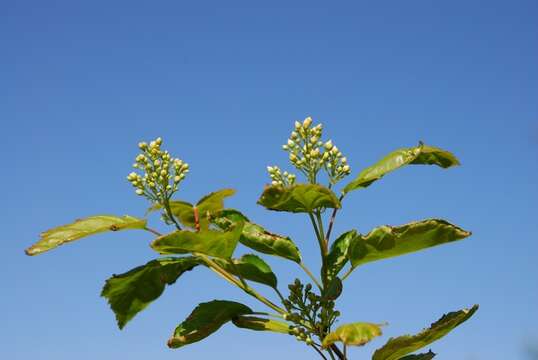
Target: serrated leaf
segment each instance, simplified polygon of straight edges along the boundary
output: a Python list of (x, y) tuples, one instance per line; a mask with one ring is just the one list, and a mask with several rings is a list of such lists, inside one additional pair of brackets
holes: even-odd
[(228, 229), (229, 226), (239, 221), (244, 221), (244, 227), (239, 242), (252, 249), (265, 254), (279, 256), (293, 261), (299, 263), (301, 262), (301, 256), (297, 247), (290, 238), (269, 232), (262, 227), (249, 221), (248, 218), (236, 210), (230, 209), (225, 209), (214, 216), (211, 221), (223, 229)]
[(110, 215), (98, 215), (77, 220), (73, 223), (57, 227), (43, 232), (39, 241), (24, 251), (26, 254), (31, 256), (43, 253), (64, 244), (92, 235), (109, 231), (117, 231), (131, 229), (143, 229), (146, 225), (146, 220), (133, 217), (127, 215), (122, 217)]
[(332, 244), (328, 255), (326, 260), (327, 274), (329, 279), (333, 278), (338, 275), (338, 274), (346, 264), (348, 261), (348, 249), (350, 244), (355, 237), (357, 237), (357, 233), (355, 229), (341, 234)]
[(465, 309), (446, 314), (428, 328), (415, 335), (406, 335), (390, 339), (384, 346), (375, 351), (372, 360), (396, 360), (400, 359), (404, 356), (420, 349), (443, 337), (456, 327), (471, 317), (475, 313), (479, 306), (475, 305), (470, 309)]
[(432, 359), (437, 355), (430, 350), (429, 351), (428, 353), (417, 354), (409, 355), (403, 357), (397, 360), (430, 360)]
[(445, 150), (436, 147), (430, 146), (420, 143), (417, 147), (403, 148), (392, 152), (375, 164), (363, 170), (355, 179), (345, 186), (342, 191), (344, 194), (353, 190), (367, 187), (387, 174), (397, 169), (409, 164), (436, 165), (443, 168), (459, 165), (458, 159), (451, 153)]
[(251, 330), (260, 331), (268, 331), (286, 334), (290, 334), (290, 329), (288, 324), (286, 323), (274, 320), (250, 316), (238, 316), (231, 321), (238, 327)]
[(168, 341), (169, 348), (178, 348), (204, 339), (219, 329), (223, 325), (238, 316), (253, 313), (250, 308), (242, 304), (236, 302), (220, 300), (213, 301), (199, 304), (188, 317), (188, 318), (179, 325), (175, 330), (173, 335)]
[[(232, 274), (239, 276), (239, 275), (248, 280), (264, 284), (274, 288), (277, 288), (277, 279), (270, 267), (263, 259), (253, 254), (247, 254), (238, 259), (226, 260), (215, 259), (215, 262)], [(233, 262), (233, 265), (229, 262)]]
[(225, 258), (231, 258), (236, 247), (242, 232), (244, 223), (238, 222), (233, 225), (229, 231), (223, 231), (203, 230), (199, 232), (185, 231), (177, 231), (157, 238), (150, 244), (153, 249), (161, 254), (171, 254), (200, 253), (214, 257)]
[(370, 262), (398, 256), (443, 244), (463, 239), (472, 234), (444, 220), (438, 219), (428, 219), (422, 221), (414, 222), (399, 226), (382, 226), (374, 229), (365, 236), (361, 235), (355, 237), (349, 247), (348, 255), (352, 265), (354, 267)]
[(183, 258), (164, 258), (153, 260), (142, 266), (137, 267), (123, 274), (113, 276), (107, 280), (103, 289), (101, 295), (107, 299), (116, 317), (119, 328), (121, 329), (138, 313), (143, 310), (163, 293), (165, 287), (174, 283), (184, 272), (192, 270), (195, 266), (199, 265), (200, 261), (194, 257), (185, 257)]
[(321, 208), (341, 208), (340, 202), (334, 193), (329, 189), (321, 185), (315, 184), (299, 184), (288, 187), (278, 186), (267, 186), (257, 202), (268, 209), (278, 211), (284, 211), (296, 213), (308, 213)]
[(381, 335), (382, 333), (380, 325), (371, 323), (357, 322), (342, 325), (332, 332), (327, 335), (323, 340), (322, 344), (323, 348), (327, 348), (336, 342), (341, 342), (347, 345), (361, 346), (372, 340), (374, 338)]

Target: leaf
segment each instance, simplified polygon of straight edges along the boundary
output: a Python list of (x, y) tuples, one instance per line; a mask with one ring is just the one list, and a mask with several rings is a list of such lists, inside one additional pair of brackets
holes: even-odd
[(108, 231), (117, 231), (131, 229), (143, 229), (146, 225), (146, 220), (133, 217), (127, 215), (122, 217), (110, 215), (98, 215), (77, 220), (73, 223), (57, 227), (43, 232), (39, 241), (24, 251), (26, 254), (31, 256), (39, 254), (55, 248), (59, 246), (79, 239), (88, 236)]
[(244, 222), (239, 222), (234, 224), (229, 231), (223, 231), (203, 230), (199, 232), (185, 231), (177, 231), (157, 238), (150, 244), (153, 249), (161, 254), (173, 254), (196, 253), (200, 253), (211, 256), (222, 258), (231, 258), (236, 247), (243, 228)]
[(387, 343), (382, 347), (375, 351), (372, 360), (396, 360), (400, 359), (404, 356), (422, 348), (443, 337), (456, 327), (471, 317), (475, 313), (479, 306), (475, 305), (470, 309), (465, 309), (446, 314), (428, 328), (415, 335), (406, 335), (389, 339)]
[(233, 324), (240, 328), (245, 328), (250, 330), (261, 331), (269, 331), (286, 334), (290, 334), (290, 329), (288, 324), (286, 323), (274, 320), (250, 316), (238, 316), (232, 320)]
[(343, 290), (343, 285), (342, 280), (338, 277), (334, 277), (329, 283), (327, 287), (324, 289), (323, 294), (323, 298), (329, 300), (333, 301), (337, 299), (341, 294)]
[(380, 325), (371, 323), (357, 322), (355, 323), (345, 324), (339, 327), (334, 331), (330, 333), (323, 339), (322, 346), (324, 348), (328, 348), (335, 342), (339, 341), (347, 345), (361, 346), (372, 340), (374, 338), (381, 335), (382, 333)]
[[(224, 199), (235, 194), (235, 190), (231, 189), (223, 189), (206, 195), (199, 200), (195, 206), (190, 203), (185, 201), (175, 200), (170, 201), (170, 209), (171, 211), (183, 225), (192, 228), (196, 228), (196, 218), (195, 211), (197, 214), (200, 228), (204, 230), (208, 228), (209, 218), (210, 215), (224, 209)], [(157, 204), (152, 207), (150, 211), (162, 208), (161, 204)]]
[(326, 260), (327, 274), (329, 279), (334, 278), (342, 269), (348, 261), (348, 249), (350, 244), (355, 237), (357, 237), (357, 233), (355, 229), (341, 234), (332, 244), (328, 255)]
[(212, 300), (214, 301), (199, 304), (188, 317), (185, 321), (182, 322), (175, 330), (173, 335), (168, 341), (169, 348), (178, 348), (204, 339), (219, 329), (223, 325), (238, 316), (253, 313), (250, 308), (242, 304), (236, 302), (220, 300)]
[(107, 298), (112, 310), (115, 313), (119, 328), (122, 329), (136, 314), (145, 309), (148, 305), (162, 294), (166, 285), (172, 285), (184, 272), (192, 270), (195, 266), (199, 265), (199, 260), (193, 257), (186, 257), (182, 258), (164, 258), (153, 260), (142, 266), (137, 267), (123, 274), (113, 276), (107, 280), (100, 296)]
[(443, 168), (448, 168), (452, 166), (456, 166), (460, 164), (457, 158), (451, 153), (445, 150), (436, 147), (425, 145), (420, 142), (418, 146), (409, 148), (403, 148), (392, 152), (375, 164), (363, 170), (355, 179), (345, 186), (342, 191), (344, 194), (354, 190), (367, 187), (384, 176), (386, 174), (406, 165), (412, 164), (431, 165), (436, 165)]
[(409, 355), (403, 357), (397, 360), (430, 360), (434, 358), (436, 354), (429, 350), (428, 353), (417, 354)]
[(226, 209), (213, 216), (211, 221), (223, 229), (227, 229), (231, 225), (239, 221), (244, 221), (244, 227), (239, 242), (248, 247), (264, 254), (279, 256), (290, 260), (299, 263), (301, 262), (301, 256), (297, 247), (290, 238), (275, 234), (267, 231), (262, 227), (249, 221), (243, 214), (236, 210), (230, 209)]
[(299, 213), (303, 212), (308, 213), (321, 208), (341, 208), (340, 202), (334, 193), (329, 189), (321, 185), (315, 184), (298, 184), (290, 187), (274, 186), (266, 187), (258, 201), (259, 204), (271, 210)]
[(219, 265), (229, 272), (235, 275), (240, 275), (246, 279), (267, 285), (274, 288), (277, 288), (277, 279), (275, 275), (268, 264), (259, 257), (252, 254), (247, 254), (238, 259), (233, 259), (233, 265), (228, 261), (216, 259), (215, 260)]
[(382, 226), (374, 229), (365, 236), (360, 235), (354, 238), (349, 247), (348, 255), (351, 261), (352, 266), (355, 267), (370, 262), (407, 254), (431, 247), (455, 241), (468, 237), (472, 234), (444, 220), (438, 219), (429, 219), (394, 227), (390, 226)]

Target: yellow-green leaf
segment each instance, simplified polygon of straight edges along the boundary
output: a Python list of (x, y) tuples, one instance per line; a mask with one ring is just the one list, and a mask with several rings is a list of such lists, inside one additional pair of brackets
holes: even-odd
[(225, 231), (203, 230), (199, 232), (187, 231), (176, 231), (172, 233), (158, 237), (150, 244), (153, 249), (161, 254), (173, 254), (196, 253), (200, 253), (211, 256), (222, 258), (231, 258), (243, 229), (244, 222), (238, 222), (233, 225), (229, 231)]
[(274, 320), (250, 316), (238, 316), (231, 321), (238, 327), (251, 330), (260, 331), (268, 331), (286, 334), (290, 334), (290, 326), (286, 323)]
[(267, 285), (274, 288), (277, 288), (277, 279), (270, 267), (263, 259), (253, 254), (244, 254), (241, 258), (228, 260), (218, 259), (214, 261), (227, 271), (237, 276), (241, 276), (245, 279)]
[(55, 248), (59, 246), (82, 238), (88, 236), (109, 231), (117, 231), (131, 229), (143, 229), (146, 225), (146, 220), (133, 217), (127, 215), (122, 217), (110, 215), (98, 215), (77, 220), (73, 223), (57, 227), (43, 232), (39, 241), (24, 251), (30, 256), (39, 254)]
[(431, 247), (463, 239), (472, 234), (444, 220), (438, 219), (428, 219), (395, 227), (389, 226), (382, 226), (374, 229), (365, 236), (361, 235), (354, 238), (349, 247), (348, 253), (352, 266), (355, 267), (370, 262), (407, 254)]
[(434, 165), (444, 168), (448, 168), (454, 166), (459, 165), (458, 159), (451, 153), (445, 150), (436, 147), (430, 146), (420, 143), (417, 147), (403, 148), (392, 152), (375, 164), (363, 170), (355, 179), (345, 186), (342, 192), (346, 193), (356, 189), (365, 188), (374, 182), (378, 180), (388, 173), (409, 164)]
[(228, 229), (230, 225), (240, 221), (244, 221), (244, 227), (239, 241), (244, 245), (250, 248), (265, 254), (279, 256), (293, 261), (299, 263), (301, 262), (301, 256), (297, 246), (290, 238), (272, 233), (266, 230), (262, 227), (249, 221), (248, 218), (236, 210), (230, 209), (225, 209), (214, 216), (211, 221), (215, 224), (223, 229)]
[(356, 230), (351, 230), (340, 235), (332, 244), (328, 255), (326, 261), (327, 275), (329, 279), (336, 277), (348, 261), (348, 249), (354, 238), (358, 236)]
[(336, 342), (341, 342), (347, 345), (361, 346), (372, 340), (374, 338), (382, 334), (381, 325), (371, 323), (358, 322), (354, 323), (345, 324), (339, 327), (334, 331), (328, 334), (323, 340), (322, 344), (323, 348), (327, 348)]
[(253, 313), (250, 308), (242, 304), (236, 302), (220, 300), (213, 301), (199, 304), (188, 317), (188, 318), (179, 325), (175, 330), (173, 335), (168, 341), (169, 348), (178, 348), (204, 339), (219, 329), (223, 325), (238, 316)]
[(406, 335), (395, 338), (391, 338), (383, 347), (375, 351), (372, 360), (399, 360), (404, 356), (420, 349), (443, 337), (456, 327), (471, 317), (477, 310), (479, 306), (475, 305), (470, 309), (465, 309), (446, 314), (428, 328), (415, 335)]
[(184, 272), (192, 270), (196, 266), (200, 264), (200, 260), (194, 257), (186, 257), (182, 258), (162, 258), (151, 261), (144, 265), (133, 269), (123, 274), (113, 276), (107, 280), (100, 296), (107, 298), (112, 310), (115, 313), (118, 325), (120, 329), (138, 313), (143, 310), (163, 293), (165, 286), (173, 284)]
[(329, 189), (321, 185), (315, 184), (299, 184), (288, 187), (278, 186), (267, 186), (257, 202), (268, 209), (278, 211), (284, 211), (298, 213), (306, 212), (307, 213), (322, 208), (341, 208), (340, 202), (334, 193)]

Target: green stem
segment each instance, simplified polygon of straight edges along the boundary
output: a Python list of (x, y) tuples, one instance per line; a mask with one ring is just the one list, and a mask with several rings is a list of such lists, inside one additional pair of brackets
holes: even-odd
[(326, 356), (324, 355), (322, 351), (318, 349), (316, 345), (312, 344), (313, 345), (309, 345), (325, 360), (328, 360)]
[(171, 210), (169, 202), (169, 198), (164, 198), (163, 200), (163, 204), (165, 208), (166, 212), (168, 216), (173, 222), (177, 230), (181, 231), (182, 229), (181, 227), (175, 218)]
[(152, 233), (157, 236), (162, 236), (162, 234), (155, 230), (147, 227), (144, 227), (144, 231), (145, 230)]
[(343, 281), (351, 274), (354, 269), (354, 267), (350, 267), (349, 269), (344, 275), (341, 279)]
[[(325, 237), (327, 242), (330, 240), (330, 237), (335, 220), (338, 209), (339, 208), (334, 208), (330, 219), (327, 232)], [(342, 202), (344, 198), (344, 194), (342, 194), (339, 199), (340, 204)]]
[(261, 302), (275, 311), (281, 314), (286, 314), (286, 311), (270, 301), (246, 284), (239, 281), (231, 274), (226, 271), (204, 254), (196, 253), (192, 253), (199, 257), (215, 272), (229, 282), (238, 287), (248, 294), (252, 296)]
[(312, 273), (306, 266), (302, 261), (301, 263), (299, 263), (300, 266), (305, 272), (312, 280), (321, 292), (322, 288), (322, 287), (320, 283), (315, 277)]
[(314, 228), (315, 233), (317, 238), (320, 249), (321, 258), (322, 262), (322, 282), (324, 285), (326, 281), (325, 277), (326, 261), (326, 255), (325, 248), (323, 242), (323, 240), (318, 229), (316, 222), (312, 213), (308, 213), (309, 217)]

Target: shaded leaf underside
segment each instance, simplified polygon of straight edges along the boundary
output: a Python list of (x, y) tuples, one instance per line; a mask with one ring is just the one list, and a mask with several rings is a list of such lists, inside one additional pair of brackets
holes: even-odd
[(330, 189), (318, 184), (298, 184), (289, 187), (277, 186), (272, 186), (266, 187), (259, 199), (257, 203), (270, 210), (291, 212), (296, 213), (308, 213), (320, 208), (341, 208), (340, 202), (334, 193)]

